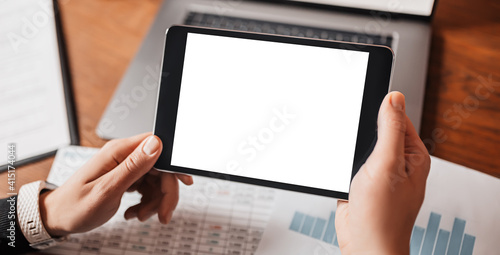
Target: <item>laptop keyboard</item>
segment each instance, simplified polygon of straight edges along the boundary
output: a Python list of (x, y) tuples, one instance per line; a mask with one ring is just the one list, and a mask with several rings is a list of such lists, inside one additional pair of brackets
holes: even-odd
[(194, 12), (190, 12), (184, 22), (187, 25), (215, 28), (264, 33), (282, 35), (330, 40), (381, 45), (387, 46), (391, 47), (392, 41), (392, 37), (373, 34), (359, 33), (344, 31), (303, 26), (258, 20), (218, 15)]

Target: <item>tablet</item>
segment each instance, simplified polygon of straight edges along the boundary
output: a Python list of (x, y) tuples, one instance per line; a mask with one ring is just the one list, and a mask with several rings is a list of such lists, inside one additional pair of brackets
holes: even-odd
[(163, 142), (163, 151), (154, 167), (160, 170), (205, 176), (343, 199), (348, 199), (351, 180), (371, 152), (376, 140), (376, 121), (379, 107), (388, 90), (393, 60), (393, 54), (390, 48), (377, 46), (330, 41), (183, 26), (173, 26), (167, 32), (157, 104), (154, 132)]

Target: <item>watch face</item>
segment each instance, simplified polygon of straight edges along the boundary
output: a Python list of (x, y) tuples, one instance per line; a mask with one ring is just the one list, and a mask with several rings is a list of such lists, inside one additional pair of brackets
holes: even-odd
[(45, 187), (42, 189), (46, 190), (44, 189), (49, 190), (53, 190), (57, 188), (58, 186), (54, 184), (47, 182), (45, 182)]

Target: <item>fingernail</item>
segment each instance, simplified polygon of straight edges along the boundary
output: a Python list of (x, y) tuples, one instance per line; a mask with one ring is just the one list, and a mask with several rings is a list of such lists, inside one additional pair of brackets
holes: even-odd
[(391, 103), (394, 108), (401, 111), (404, 110), (405, 99), (403, 95), (399, 93), (393, 93), (391, 96)]
[(144, 154), (145, 153), (150, 156), (154, 154), (155, 154), (158, 149), (159, 149), (160, 145), (158, 141), (154, 136), (150, 136), (143, 147)]
[(171, 220), (173, 216), (173, 211), (171, 212), (167, 215), (166, 221), (167, 225)]

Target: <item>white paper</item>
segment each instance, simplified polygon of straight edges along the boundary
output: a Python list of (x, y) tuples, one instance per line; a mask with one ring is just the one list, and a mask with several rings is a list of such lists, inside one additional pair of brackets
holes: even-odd
[(6, 0), (0, 2), (0, 136), (0, 165), (5, 165), (7, 161), (7, 144), (16, 143), (17, 161), (55, 150), (59, 147), (70, 143), (69, 131), (64, 94), (54, 16), (52, 9), (52, 0)]
[[(51, 249), (44, 250), (44, 254), (183, 254), (253, 254), (256, 250), (274, 205), (274, 200), (276, 191), (272, 189), (195, 176), (193, 185), (189, 187), (180, 184), (180, 200), (171, 222), (167, 225), (161, 225), (155, 217), (143, 223), (136, 220), (125, 221), (123, 215), (126, 209), (140, 201), (140, 195), (136, 193), (127, 193), (123, 196), (120, 208), (113, 218), (107, 224), (87, 233), (71, 235), (69, 241)], [(50, 173), (47, 180), (60, 186), (95, 153), (98, 149), (73, 146), (69, 146), (58, 151)]]
[[(317, 239), (310, 236), (312, 232), (312, 230), (309, 235), (303, 234), (299, 231), (289, 230), (296, 212), (318, 219), (323, 219), (328, 221), (332, 212), (336, 211), (337, 199), (288, 191), (281, 191), (276, 199), (275, 209), (272, 214), (260, 245), (256, 254), (267, 254), (271, 255), (280, 254), (309, 255), (314, 254), (341, 254), (337, 246), (333, 245), (335, 234), (330, 243), (323, 241), (326, 230), (326, 225), (322, 233), (321, 238)], [(303, 220), (301, 226), (303, 225)]]
[[(465, 234), (474, 238), (472, 254), (482, 255), (497, 254), (500, 249), (499, 239), (500, 235), (500, 180), (491, 176), (443, 160), (438, 158), (432, 157), (431, 171), (427, 182), (426, 197), (416, 221), (414, 229), (418, 228), (424, 231), (421, 241), (411, 245), (411, 255), (424, 254), (422, 255), (437, 254), (438, 235), (426, 242), (425, 237), (432, 232), (429, 224), (431, 212), (441, 216), (439, 224), (433, 224), (442, 231), (452, 232), (455, 221), (465, 220), (465, 228), (459, 238), (461, 242), (453, 249), (447, 241), (445, 245), (445, 254), (449, 255), (460, 254), (467, 254), (465, 250)], [(292, 222), (296, 212), (313, 217), (328, 220), (330, 213), (336, 210), (336, 200), (317, 196), (289, 192), (281, 192), (277, 199), (274, 211), (265, 232), (260, 246), (256, 254), (262, 255), (287, 254), (341, 254), (334, 239), (330, 244), (321, 239), (312, 238), (311, 233), (305, 234), (299, 232), (304, 225), (304, 220), (298, 231), (291, 230)], [(412, 235), (412, 241), (416, 237)]]

